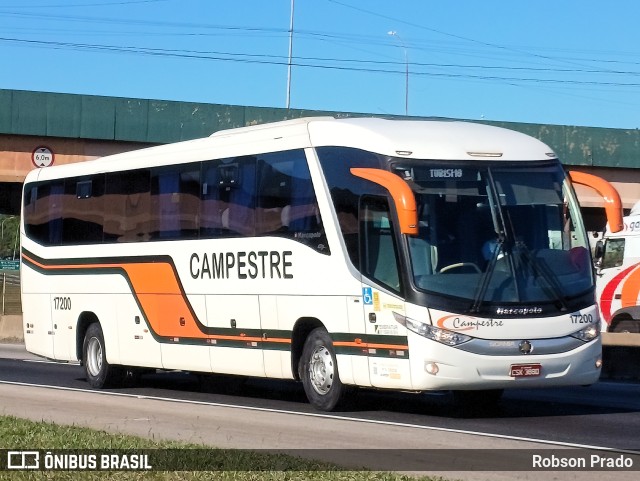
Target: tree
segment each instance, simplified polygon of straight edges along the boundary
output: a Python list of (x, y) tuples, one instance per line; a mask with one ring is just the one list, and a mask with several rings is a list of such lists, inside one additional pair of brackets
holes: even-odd
[(16, 216), (12, 216), (0, 215), (0, 258), (14, 258), (19, 256), (19, 233), (18, 231), (20, 222), (20, 218)]

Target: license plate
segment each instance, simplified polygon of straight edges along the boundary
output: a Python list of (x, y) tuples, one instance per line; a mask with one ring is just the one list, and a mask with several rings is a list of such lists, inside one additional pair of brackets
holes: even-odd
[(511, 365), (510, 370), (510, 376), (515, 378), (522, 377), (533, 377), (541, 375), (541, 364), (523, 364), (521, 365)]

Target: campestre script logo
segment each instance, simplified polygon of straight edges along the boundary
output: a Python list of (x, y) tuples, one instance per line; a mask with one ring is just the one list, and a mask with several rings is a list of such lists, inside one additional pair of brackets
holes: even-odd
[(450, 315), (441, 318), (436, 322), (437, 326), (444, 329), (461, 332), (464, 331), (476, 330), (482, 328), (496, 328), (503, 327), (503, 320), (485, 319), (455, 315)]

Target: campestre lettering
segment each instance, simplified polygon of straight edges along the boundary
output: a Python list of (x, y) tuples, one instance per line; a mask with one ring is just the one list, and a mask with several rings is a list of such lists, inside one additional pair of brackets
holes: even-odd
[(282, 279), (293, 279), (292, 268), (292, 251), (239, 251), (237, 252), (202, 253), (191, 253), (189, 266), (191, 277), (195, 279), (255, 279), (259, 278)]

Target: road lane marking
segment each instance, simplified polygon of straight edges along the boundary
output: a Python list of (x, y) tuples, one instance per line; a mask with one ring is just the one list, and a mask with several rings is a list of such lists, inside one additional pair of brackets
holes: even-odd
[(35, 387), (65, 391), (89, 393), (108, 396), (113, 396), (158, 401), (227, 408), (269, 413), (311, 417), (363, 423), (385, 426), (389, 426), (468, 435), (518, 441), (573, 448), (597, 450), (631, 454), (640, 454), (640, 451), (622, 449), (592, 445), (549, 440), (475, 431), (387, 421), (357, 418), (324, 413), (305, 413), (287, 410), (228, 404), (215, 402), (179, 399), (170, 398), (166, 397), (93, 390), (59, 386), (45, 385), (22, 382), (4, 381), (0, 380), (0, 384), (30, 387)]

